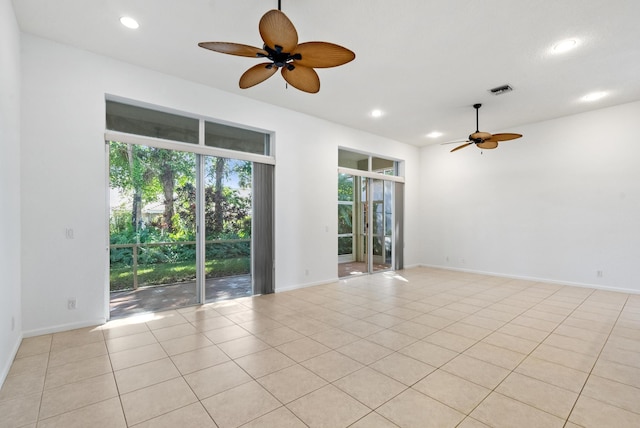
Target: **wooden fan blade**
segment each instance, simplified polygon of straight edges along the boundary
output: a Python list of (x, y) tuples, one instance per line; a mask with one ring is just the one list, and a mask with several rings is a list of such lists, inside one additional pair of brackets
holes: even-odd
[(461, 143), (466, 142), (471, 142), (467, 139), (463, 140), (460, 140), (450, 141), (442, 143), (439, 144), (441, 145), (457, 144)]
[(241, 77), (239, 83), (240, 88), (245, 89), (256, 85), (264, 81), (273, 75), (277, 71), (277, 67), (276, 67), (271, 63), (262, 63), (249, 68)]
[(506, 141), (520, 138), (523, 136), (521, 134), (511, 133), (501, 133), (497, 134), (493, 134), (491, 138), (486, 141)]
[(463, 144), (451, 150), (450, 152), (453, 152), (466, 147), (472, 144), (473, 144), (473, 142), (469, 142), (464, 144)]
[(306, 67), (321, 68), (336, 67), (347, 63), (355, 59), (355, 53), (348, 49), (333, 43), (323, 42), (307, 42), (298, 45), (294, 53), (300, 54), (302, 58), (295, 60), (295, 64), (302, 65)]
[(271, 10), (261, 17), (259, 24), (259, 31), (262, 38), (266, 45), (275, 50), (278, 45), (282, 48), (282, 52), (291, 53), (296, 47), (298, 43), (298, 35), (294, 26), (285, 14), (278, 10)]
[(497, 141), (490, 140), (486, 140), (486, 141), (477, 144), (477, 147), (484, 149), (494, 149), (499, 146)]
[(286, 66), (282, 68), (282, 75), (285, 80), (294, 87), (302, 91), (310, 93), (317, 93), (320, 88), (320, 83), (319, 78), (314, 69), (296, 64), (294, 69), (290, 70)]
[(227, 42), (200, 42), (197, 46), (210, 50), (222, 53), (240, 56), (250, 57), (254, 58), (269, 55), (265, 50), (255, 47), (247, 45)]

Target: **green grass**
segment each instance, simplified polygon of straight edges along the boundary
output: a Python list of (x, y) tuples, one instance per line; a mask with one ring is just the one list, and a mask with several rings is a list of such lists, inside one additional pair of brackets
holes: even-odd
[[(143, 286), (169, 284), (182, 282), (195, 281), (196, 271), (195, 260), (190, 262), (168, 263), (145, 265), (138, 265), (138, 285)], [(245, 257), (241, 258), (210, 260), (205, 263), (206, 278), (217, 277), (221, 277), (245, 274), (250, 273), (250, 258)], [(133, 271), (131, 267), (110, 268), (110, 291), (116, 291), (129, 290), (133, 288)]]

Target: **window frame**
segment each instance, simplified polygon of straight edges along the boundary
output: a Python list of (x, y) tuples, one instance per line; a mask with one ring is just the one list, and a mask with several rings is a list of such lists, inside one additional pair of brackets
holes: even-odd
[[(159, 106), (107, 94), (105, 98), (105, 117), (106, 119), (106, 102), (110, 101), (156, 111), (162, 113), (172, 114), (199, 121), (198, 144), (189, 143), (181, 141), (158, 138), (107, 129), (105, 120), (105, 129), (104, 140), (109, 141), (119, 141), (124, 143), (139, 144), (164, 149), (179, 150), (204, 155), (231, 158), (253, 162), (275, 165), (275, 133), (271, 131), (229, 122)], [(253, 153), (213, 147), (205, 145), (205, 122), (215, 123), (261, 133), (268, 137), (267, 155), (261, 155)]]

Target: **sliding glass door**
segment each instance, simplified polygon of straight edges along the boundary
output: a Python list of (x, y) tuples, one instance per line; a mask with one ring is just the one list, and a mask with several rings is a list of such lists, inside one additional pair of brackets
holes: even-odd
[(338, 277), (348, 277), (354, 275), (403, 268), (403, 235), (404, 179), (399, 172), (403, 169), (403, 162), (343, 148), (338, 148)]
[(338, 268), (340, 277), (344, 277), (366, 273), (372, 273), (392, 269), (394, 257), (394, 182), (382, 179), (367, 178), (362, 176), (339, 173), (338, 206)]
[(142, 312), (170, 309), (216, 300), (252, 295), (251, 262), (252, 206), (252, 162), (202, 155), (179, 151), (111, 141), (109, 145), (110, 217), (110, 272), (111, 316), (116, 317)]

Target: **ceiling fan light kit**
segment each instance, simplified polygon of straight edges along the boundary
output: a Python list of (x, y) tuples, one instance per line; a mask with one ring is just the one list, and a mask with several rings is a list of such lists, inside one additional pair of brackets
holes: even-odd
[(271, 10), (264, 14), (259, 23), (259, 32), (264, 43), (262, 49), (247, 45), (225, 42), (204, 42), (198, 43), (199, 47), (222, 53), (233, 55), (258, 58), (262, 58), (269, 61), (250, 67), (241, 77), (239, 83), (240, 88), (245, 89), (256, 85), (268, 79), (279, 69), (286, 82), (299, 90), (310, 93), (317, 93), (320, 88), (320, 80), (314, 68), (326, 68), (339, 66), (347, 63), (355, 59), (355, 54), (350, 50), (339, 45), (326, 42), (310, 42), (298, 44), (298, 34), (293, 24), (281, 10), (279, 1), (277, 10)]
[(450, 151), (453, 152), (469, 146), (469, 145), (473, 144), (482, 149), (493, 149), (497, 148), (499, 142), (521, 138), (522, 134), (510, 133), (505, 133), (493, 134), (486, 132), (479, 132), (479, 110), (482, 104), (478, 103), (473, 105), (473, 106), (476, 111), (476, 131), (469, 135), (468, 139), (462, 145), (458, 146)]

